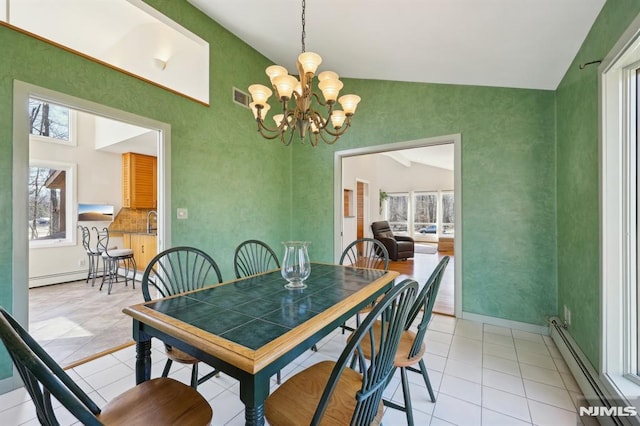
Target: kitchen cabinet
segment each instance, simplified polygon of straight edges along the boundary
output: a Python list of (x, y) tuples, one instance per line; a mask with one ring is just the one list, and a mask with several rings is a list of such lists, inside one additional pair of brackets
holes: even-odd
[(123, 207), (135, 209), (153, 209), (157, 208), (157, 158), (153, 156), (129, 152), (122, 155), (122, 179)]
[(144, 271), (149, 263), (157, 253), (157, 236), (150, 234), (125, 234), (123, 239), (125, 248), (131, 248), (133, 251), (134, 257), (136, 264), (136, 269), (139, 271)]

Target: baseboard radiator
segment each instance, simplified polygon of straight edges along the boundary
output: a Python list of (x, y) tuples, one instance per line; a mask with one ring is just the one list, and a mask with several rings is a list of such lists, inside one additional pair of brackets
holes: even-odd
[(566, 329), (563, 322), (558, 317), (552, 317), (550, 321), (550, 335), (579, 386), (585, 398), (584, 407), (607, 407), (600, 410), (606, 414), (598, 416), (585, 414), (580, 417), (584, 425), (599, 424), (605, 426), (615, 425), (620, 426), (637, 425), (637, 417), (625, 415), (620, 399), (616, 395), (612, 395), (597, 373)]

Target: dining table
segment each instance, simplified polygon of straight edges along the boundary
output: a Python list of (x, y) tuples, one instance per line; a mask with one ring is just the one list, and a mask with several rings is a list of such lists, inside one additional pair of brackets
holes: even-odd
[(264, 403), (269, 394), (271, 377), (334, 330), (393, 286), (397, 272), (321, 263), (311, 263), (311, 275), (305, 281), (306, 287), (302, 289), (287, 289), (279, 269), (260, 274), (209, 286), (201, 289), (127, 307), (122, 311), (133, 318), (133, 337), (136, 342), (136, 383), (151, 379), (151, 341), (154, 337), (191, 355), (239, 381), (240, 397), (245, 406), (245, 425), (264, 425)]

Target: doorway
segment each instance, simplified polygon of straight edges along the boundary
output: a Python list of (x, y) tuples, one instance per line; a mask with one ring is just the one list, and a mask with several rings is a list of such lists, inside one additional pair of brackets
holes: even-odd
[[(29, 245), (28, 196), (26, 189), (28, 185), (30, 164), (32, 160), (28, 129), (30, 128), (28, 108), (30, 99), (38, 99), (53, 104), (65, 106), (79, 115), (87, 115), (99, 120), (119, 123), (144, 129), (152, 135), (157, 156), (157, 182), (158, 204), (157, 237), (158, 251), (170, 246), (170, 220), (168, 220), (170, 209), (170, 126), (164, 123), (61, 93), (15, 80), (14, 85), (14, 152), (13, 165), (14, 173), (13, 192), (14, 196), (13, 209), (13, 272), (14, 314), (22, 324), (29, 324), (29, 284), (30, 280), (29, 263), (41, 262), (40, 256), (33, 258)], [(78, 253), (85, 254), (77, 230), (78, 202), (102, 202), (100, 193), (89, 195), (74, 188), (68, 195), (74, 199), (68, 205), (66, 217), (72, 219), (71, 226), (66, 226), (67, 240), (56, 247), (47, 247), (43, 248), (54, 254), (63, 260), (68, 261), (67, 256), (71, 256), (77, 271), (82, 265), (82, 259)], [(72, 156), (73, 147), (56, 155), (62, 156), (66, 162), (74, 166), (81, 161)], [(109, 174), (91, 174), (97, 188), (102, 184), (109, 185)], [(78, 168), (77, 177), (82, 178), (82, 173), (92, 166), (85, 164)], [(89, 282), (87, 291), (98, 292), (98, 288), (92, 288)], [(69, 303), (71, 309), (87, 308)], [(38, 153), (40, 157), (48, 155), (45, 151)], [(118, 154), (112, 154), (118, 162)], [(105, 298), (109, 296), (103, 291)]]
[[(453, 242), (455, 257), (450, 274), (449, 308), (446, 313), (458, 316), (462, 311), (461, 273), (462, 257), (462, 217), (461, 154), (461, 134), (424, 139), (335, 152), (334, 160), (334, 188), (336, 209), (334, 219), (335, 234), (334, 247), (334, 257), (338, 259), (344, 247), (355, 239), (356, 235), (372, 236), (368, 224), (372, 221), (385, 219), (384, 215), (387, 204), (383, 200), (388, 198), (387, 190), (406, 186), (405, 194), (407, 199), (421, 199), (433, 195), (420, 192), (427, 189), (434, 193), (433, 197), (441, 207), (441, 196), (454, 193), (453, 213), (455, 226), (455, 238), (451, 238)], [(439, 183), (435, 186), (429, 187), (430, 182), (421, 182), (420, 177), (405, 178), (406, 182), (393, 182), (401, 173), (402, 165), (381, 168), (380, 165), (393, 163), (389, 158), (400, 164), (410, 162), (399, 153), (416, 153), (419, 148), (443, 148), (447, 146), (453, 149), (440, 151), (449, 152), (449, 183)], [(398, 224), (399, 232), (416, 237), (416, 242), (431, 246), (426, 248), (429, 256), (440, 257), (447, 253), (437, 251), (439, 238), (454, 231), (449, 219), (443, 220), (440, 214), (433, 224), (425, 224), (413, 212), (409, 212), (404, 224)], [(355, 221), (340, 215), (343, 189), (347, 188), (360, 180), (367, 180), (370, 199), (361, 210), (371, 212), (370, 217)], [(384, 154), (384, 163), (380, 160), (374, 164), (372, 158), (383, 158), (378, 154)], [(396, 265), (402, 269), (414, 260)], [(427, 267), (423, 265), (417, 268), (426, 271)], [(421, 253), (416, 255), (416, 259), (426, 255)], [(435, 235), (431, 235), (432, 229), (436, 229)], [(445, 176), (447, 172), (439, 174)]]

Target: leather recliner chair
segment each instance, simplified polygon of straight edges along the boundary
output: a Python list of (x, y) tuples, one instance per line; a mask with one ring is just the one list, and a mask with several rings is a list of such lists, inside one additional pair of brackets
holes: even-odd
[(371, 223), (371, 228), (375, 239), (380, 240), (386, 248), (389, 254), (390, 259), (393, 260), (405, 259), (414, 257), (414, 241), (411, 237), (403, 236), (395, 236), (391, 230), (388, 221), (380, 221)]

